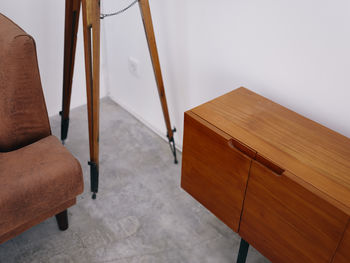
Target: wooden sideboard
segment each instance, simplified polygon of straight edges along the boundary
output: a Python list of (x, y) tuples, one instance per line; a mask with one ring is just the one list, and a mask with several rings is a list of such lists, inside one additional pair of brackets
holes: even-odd
[(273, 262), (337, 262), (341, 263), (350, 262), (350, 139), (335, 132), (261, 96), (245, 88), (240, 88), (193, 109), (185, 113), (181, 187), (185, 190), (251, 245)]

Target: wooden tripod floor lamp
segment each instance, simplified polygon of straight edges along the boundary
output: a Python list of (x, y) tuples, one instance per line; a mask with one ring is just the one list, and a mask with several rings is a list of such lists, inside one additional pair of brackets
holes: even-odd
[[(61, 121), (61, 139), (63, 144), (67, 137), (69, 124), (69, 116), (73, 74), (76, 49), (78, 25), (81, 4), (82, 5), (85, 63), (86, 81), (89, 135), (90, 159), (89, 163), (90, 167), (91, 185), (92, 198), (95, 199), (98, 191), (99, 171), (99, 123), (100, 67), (100, 0), (66, 0), (64, 54), (63, 98), (62, 102)], [(149, 3), (148, 0), (138, 0), (142, 17), (149, 49), (151, 57), (158, 90), (159, 95), (167, 131), (167, 135), (172, 152), (174, 156), (174, 162), (177, 163), (176, 151), (174, 137), (174, 133), (176, 129), (172, 129), (168, 110), (159, 58), (154, 33)]]

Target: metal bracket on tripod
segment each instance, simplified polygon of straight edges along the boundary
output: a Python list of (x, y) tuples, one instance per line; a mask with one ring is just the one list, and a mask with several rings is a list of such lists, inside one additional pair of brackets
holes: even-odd
[[(176, 146), (174, 138), (174, 134), (170, 139), (169, 134), (168, 132), (167, 135), (169, 141), (169, 145), (174, 157), (174, 163), (177, 164), (178, 162), (176, 152)], [(176, 131), (176, 129), (175, 126), (173, 130), (172, 128), (172, 132), (175, 133)]]
[(92, 195), (92, 199), (96, 199), (96, 195), (98, 191), (99, 173), (99, 168), (97, 164), (97, 163), (90, 161), (88, 163), (90, 166), (91, 191), (93, 193)]
[(59, 113), (61, 117), (61, 139), (63, 146), (67, 137), (69, 124), (69, 118), (65, 118), (63, 117), (63, 113), (61, 110)]

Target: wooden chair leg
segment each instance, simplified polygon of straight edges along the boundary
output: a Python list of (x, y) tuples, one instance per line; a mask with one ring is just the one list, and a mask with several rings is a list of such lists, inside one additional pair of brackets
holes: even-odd
[(69, 124), (69, 116), (71, 96), (74, 67), (76, 48), (79, 19), (80, 8), (81, 4), (81, 0), (66, 0), (65, 23), (65, 29), (64, 52), (64, 61), (63, 88), (62, 107), (62, 111), (60, 112), (61, 118), (61, 140), (63, 144), (67, 137)]
[(59, 229), (62, 231), (67, 230), (68, 228), (68, 215), (67, 210), (64, 210), (64, 211), (56, 215), (56, 219), (58, 224)]
[(167, 102), (164, 88), (164, 84), (161, 70), (159, 58), (152, 21), (151, 12), (148, 0), (139, 0), (139, 4), (145, 31), (151, 58), (159, 95), (160, 100), (162, 108), (167, 131), (167, 136), (169, 141), (170, 147), (174, 156), (174, 160), (175, 164), (178, 163), (176, 155), (176, 151), (175, 142), (173, 134), (176, 130), (171, 128), (171, 124), (169, 115)]
[(100, 108), (99, 103), (100, 89), (99, 91), (100, 77), (100, 4), (99, 0), (82, 0), (83, 16), (84, 45), (85, 63), (86, 79), (87, 97), (89, 132), (90, 158), (91, 189), (93, 193), (92, 198), (95, 199), (98, 191), (99, 169), (99, 112)]

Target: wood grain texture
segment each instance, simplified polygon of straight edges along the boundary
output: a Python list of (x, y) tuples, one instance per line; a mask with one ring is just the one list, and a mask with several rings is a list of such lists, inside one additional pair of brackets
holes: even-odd
[(154, 32), (152, 19), (151, 12), (148, 0), (139, 0), (139, 5), (143, 22), (144, 27), (148, 45), (151, 58), (157, 86), (162, 109), (165, 122), (169, 139), (173, 139), (173, 133), (170, 120), (165, 92), (164, 85), (160, 63), (157, 46)]
[(304, 187), (309, 188), (316, 193), (315, 187), (318, 191), (318, 195), (350, 215), (350, 139), (335, 132), (290, 110), (244, 88), (240, 88), (202, 105), (191, 111), (210, 123), (214, 126), (252, 148), (265, 158), (272, 161), (279, 167), (292, 173), (304, 183)]
[(98, 165), (99, 161), (99, 119), (100, 105), (99, 107), (100, 99), (100, 0), (82, 0), (84, 44), (85, 63), (86, 79), (87, 101), (89, 128), (90, 160)]
[(62, 115), (64, 119), (69, 119), (70, 104), (71, 98), (72, 84), (74, 69), (76, 49), (77, 37), (79, 22), (80, 9), (81, 5), (81, 0), (66, 0), (65, 15), (65, 24), (64, 57), (63, 93), (62, 102)]
[(347, 227), (344, 233), (342, 241), (340, 243), (334, 258), (332, 262), (335, 263), (349, 263), (350, 261), (350, 222), (348, 222)]
[(331, 262), (337, 246), (340, 241), (349, 216), (294, 181), (289, 177), (288, 172), (278, 175), (266, 167), (254, 160), (251, 167), (240, 227), (239, 234), (247, 241), (273, 262)]
[[(238, 146), (239, 142), (235, 141), (233, 142), (231, 137), (212, 126), (191, 112), (185, 113), (185, 125), (181, 184), (182, 188), (192, 195), (196, 199), (233, 230), (237, 232), (238, 230), (245, 190), (251, 162), (251, 158), (238, 149), (244, 149), (244, 145)], [(250, 149), (242, 150), (249, 154), (256, 155)]]

